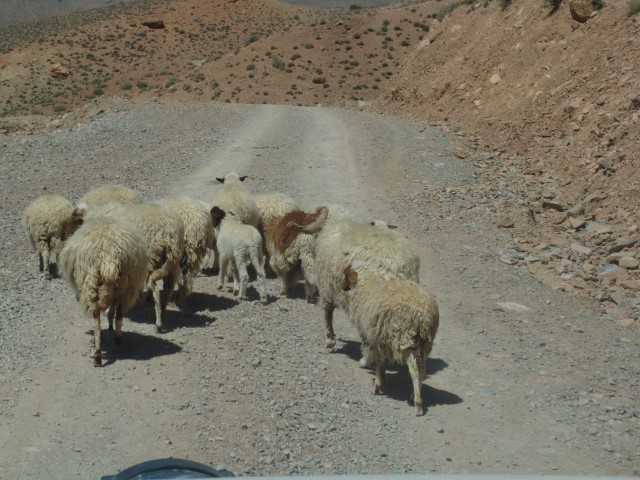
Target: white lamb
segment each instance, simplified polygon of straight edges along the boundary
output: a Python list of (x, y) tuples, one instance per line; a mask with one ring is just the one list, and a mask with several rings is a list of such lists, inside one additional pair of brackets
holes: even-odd
[(344, 216), (332, 219), (330, 214), (329, 220), (323, 225), (316, 224), (313, 228), (306, 230), (310, 233), (316, 232), (315, 264), (319, 291), (325, 314), (327, 333), (326, 347), (333, 348), (336, 342), (333, 326), (333, 313), (336, 307), (344, 309), (347, 307), (347, 297), (340, 287), (343, 274), (346, 267), (355, 261), (359, 261), (388, 278), (396, 276), (419, 282), (420, 258), (406, 237), (390, 230), (380, 228), (369, 223), (365, 224), (355, 222)]
[(238, 300), (245, 300), (249, 277), (247, 270), (247, 264), (251, 262), (257, 274), (257, 289), (261, 302), (266, 304), (267, 300), (265, 285), (264, 258), (262, 251), (262, 239), (257, 229), (250, 225), (246, 225), (234, 219), (218, 206), (214, 206), (211, 210), (211, 218), (216, 231), (217, 245), (220, 257), (219, 283), (218, 288), (223, 289), (225, 284), (227, 268), (231, 266), (234, 279), (234, 295), (237, 291)]
[(212, 221), (209, 209), (202, 202), (186, 197), (161, 199), (158, 203), (172, 209), (178, 214), (184, 226), (184, 253), (181, 259), (181, 275), (178, 287), (178, 299), (176, 303), (186, 309), (186, 298), (191, 294), (193, 287), (193, 279), (200, 272), (208, 250), (214, 249), (214, 233)]
[[(87, 218), (93, 218), (105, 216), (129, 220), (137, 227), (148, 243), (148, 267), (147, 288), (152, 293), (155, 307), (156, 331), (161, 334), (165, 331), (162, 317), (180, 274), (180, 261), (182, 257), (184, 248), (184, 226), (178, 214), (170, 208), (154, 203), (131, 204), (112, 203), (99, 207), (87, 209)], [(161, 279), (163, 283), (162, 293), (158, 283)]]
[(44, 273), (47, 279), (51, 279), (50, 264), (51, 255), (58, 255), (63, 247), (63, 243), (68, 235), (68, 230), (71, 224), (74, 209), (71, 203), (63, 197), (58, 195), (41, 195), (26, 207), (23, 216), (23, 223), (32, 247), (38, 252), (39, 266), (39, 271)]
[(79, 208), (85, 209), (92, 206), (98, 206), (107, 204), (113, 202), (137, 204), (143, 202), (143, 200), (139, 193), (123, 185), (118, 185), (106, 184), (91, 190), (86, 193), (79, 199), (77, 204)]
[(222, 184), (215, 193), (212, 204), (231, 214), (242, 223), (259, 228), (260, 222), (260, 217), (253, 193), (242, 183), (246, 179), (246, 175), (241, 177), (235, 172), (231, 172), (223, 178), (216, 178)]
[(375, 363), (376, 371), (373, 393), (379, 394), (385, 377), (384, 360), (407, 365), (413, 384), (415, 409), (418, 416), (423, 415), (423, 404), (421, 394), (421, 387), (426, 375), (427, 359), (432, 349), (439, 323), (439, 310), (435, 296), (415, 282), (400, 278), (386, 279), (379, 272), (369, 269), (363, 264), (355, 263), (346, 267), (343, 273), (341, 288), (349, 293), (348, 314), (349, 318), (357, 328), (362, 340), (368, 347)]
[(308, 229), (313, 229), (313, 222), (324, 222), (328, 214), (328, 208), (318, 208), (315, 213), (309, 214), (297, 209), (281, 217), (271, 219), (264, 226), (264, 236), (269, 259), (269, 264), (273, 270), (282, 279), (282, 287), (281, 294), (286, 295), (294, 284), (301, 278), (305, 278), (305, 285), (306, 299), (309, 303), (313, 302), (313, 297), (317, 284), (314, 259), (315, 251), (315, 241), (313, 235), (303, 232), (303, 225)]
[(102, 366), (100, 313), (108, 310), (109, 332), (113, 333), (113, 321), (115, 316), (115, 342), (119, 344), (122, 340), (122, 323), (124, 314), (137, 300), (144, 287), (147, 274), (147, 241), (133, 224), (119, 219), (111, 218), (86, 219), (81, 227), (67, 240), (60, 256), (62, 270), (68, 282), (76, 293), (76, 297), (86, 313), (92, 317), (95, 343), (94, 366)]

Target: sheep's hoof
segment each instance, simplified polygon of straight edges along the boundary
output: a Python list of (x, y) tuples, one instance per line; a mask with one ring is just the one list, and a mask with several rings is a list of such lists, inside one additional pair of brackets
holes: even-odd
[(123, 337), (121, 336), (115, 336), (115, 338), (114, 340), (117, 345), (121, 345), (123, 342)]
[(422, 416), (424, 413), (423, 409), (422, 404), (419, 404), (419, 406), (416, 402), (416, 416)]
[(100, 350), (96, 350), (93, 357), (94, 361), (94, 367), (101, 367), (102, 365), (102, 355)]
[(266, 297), (260, 297), (260, 303), (264, 305), (267, 305), (268, 301), (268, 298)]
[(381, 390), (380, 389), (380, 385), (374, 382), (373, 390), (372, 391), (374, 395), (379, 395)]
[(336, 340), (334, 336), (333, 338), (327, 338), (325, 344), (327, 349), (332, 349), (334, 348), (336, 344)]
[(156, 325), (155, 328), (156, 328), (156, 332), (160, 334), (165, 333), (165, 329), (163, 325)]

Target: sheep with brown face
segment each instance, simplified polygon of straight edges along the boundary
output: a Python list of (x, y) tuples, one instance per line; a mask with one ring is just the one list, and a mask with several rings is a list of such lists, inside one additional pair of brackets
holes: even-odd
[(344, 269), (341, 282), (341, 288), (349, 297), (347, 309), (348, 317), (357, 328), (362, 340), (367, 346), (375, 364), (376, 372), (373, 393), (378, 394), (382, 388), (385, 375), (384, 360), (407, 365), (413, 384), (415, 409), (418, 416), (423, 414), (423, 404), (421, 394), (421, 387), (426, 375), (426, 363), (432, 348), (439, 324), (439, 309), (435, 296), (415, 282), (401, 278), (386, 279), (378, 272), (369, 268), (363, 263), (354, 262)]
[(287, 295), (292, 286), (301, 279), (305, 279), (306, 300), (311, 303), (317, 286), (314, 257), (315, 253), (315, 241), (312, 234), (306, 233), (302, 229), (313, 230), (313, 225), (326, 220), (328, 208), (319, 208), (312, 214), (296, 209), (279, 218), (274, 218), (267, 222), (264, 228), (265, 241), (269, 259), (269, 265), (282, 281), (281, 295)]
[(229, 266), (232, 270), (234, 281), (233, 292), (237, 295), (239, 300), (247, 300), (246, 294), (249, 280), (247, 269), (248, 262), (252, 263), (257, 275), (257, 289), (261, 303), (267, 303), (267, 298), (265, 284), (264, 259), (262, 248), (262, 238), (256, 228), (250, 225), (243, 224), (218, 206), (214, 206), (210, 212), (214, 228), (216, 232), (216, 239), (217, 247), (220, 257), (219, 281), (218, 288), (223, 289), (225, 284), (226, 276)]

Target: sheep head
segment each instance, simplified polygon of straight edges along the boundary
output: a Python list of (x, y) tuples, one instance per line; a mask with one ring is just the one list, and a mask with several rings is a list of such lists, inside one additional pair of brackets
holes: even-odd
[(315, 213), (309, 216), (307, 220), (304, 225), (300, 225), (302, 228), (302, 232), (312, 235), (317, 234), (324, 226), (326, 222), (328, 217), (329, 209), (325, 206), (316, 209)]
[(246, 176), (239, 176), (237, 173), (233, 172), (229, 172), (224, 178), (216, 177), (217, 181), (223, 184), (228, 183), (226, 184), (230, 184), (242, 182), (248, 177)]
[(358, 281), (358, 275), (356, 271), (352, 269), (351, 265), (348, 265), (344, 270), (342, 280), (340, 286), (342, 291), (348, 291), (352, 289), (356, 285)]
[(213, 227), (216, 228), (218, 227), (225, 216), (226, 215), (225, 211), (219, 208), (218, 206), (214, 206), (210, 211), (210, 214), (212, 219)]

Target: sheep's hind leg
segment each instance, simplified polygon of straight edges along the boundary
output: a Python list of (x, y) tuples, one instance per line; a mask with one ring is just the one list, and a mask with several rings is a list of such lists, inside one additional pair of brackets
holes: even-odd
[(256, 288), (258, 292), (261, 303), (266, 304), (268, 299), (266, 294), (265, 281), (264, 258), (261, 251), (256, 250), (252, 251), (250, 255), (252, 263), (256, 272), (257, 279), (256, 280)]
[(247, 289), (249, 277), (247, 270), (247, 265), (240, 260), (242, 259), (236, 258), (235, 266), (234, 271), (234, 291), (236, 282), (238, 285), (237, 295), (239, 300), (247, 300)]
[(157, 333), (164, 333), (164, 326), (162, 320), (162, 304), (161, 293), (156, 281), (150, 281), (149, 288), (151, 289), (154, 301), (156, 322), (155, 323)]
[(94, 343), (95, 351), (93, 356), (94, 362), (94, 366), (98, 367), (102, 366), (101, 338), (100, 312), (97, 308), (93, 310), (92, 319), (93, 319), (94, 339)]
[(109, 309), (108, 312), (107, 316), (108, 320), (108, 332), (109, 338), (113, 338), (114, 334), (113, 322), (116, 311), (117, 304), (112, 304)]
[(335, 309), (335, 305), (330, 302), (324, 304), (325, 319), (326, 329), (326, 347), (332, 349), (336, 346), (336, 336), (333, 329), (333, 314)]
[(123, 320), (123, 310), (121, 306), (117, 305), (116, 309), (115, 322), (115, 343), (119, 345), (123, 342), (122, 328)]
[(42, 259), (43, 266), (43, 270), (45, 274), (45, 278), (49, 280), (51, 279), (51, 275), (49, 267), (50, 257), (50, 251), (48, 245), (46, 245), (44, 249), (42, 254), (43, 260)]
[(420, 367), (420, 363), (425, 364), (421, 357), (416, 358), (416, 352), (410, 352), (407, 358), (407, 364), (413, 385), (414, 393), (414, 403), (416, 410), (416, 416), (420, 416), (423, 415), (423, 404), (421, 394), (421, 388), (422, 384), (421, 379), (421, 370), (425, 369)]
[(38, 252), (39, 268), (39, 272), (44, 272), (44, 265), (43, 256), (41, 252)]
[(371, 353), (374, 358), (376, 369), (376, 376), (374, 381), (373, 394), (379, 394), (385, 379), (385, 369), (384, 362), (379, 353), (379, 352), (371, 350)]

